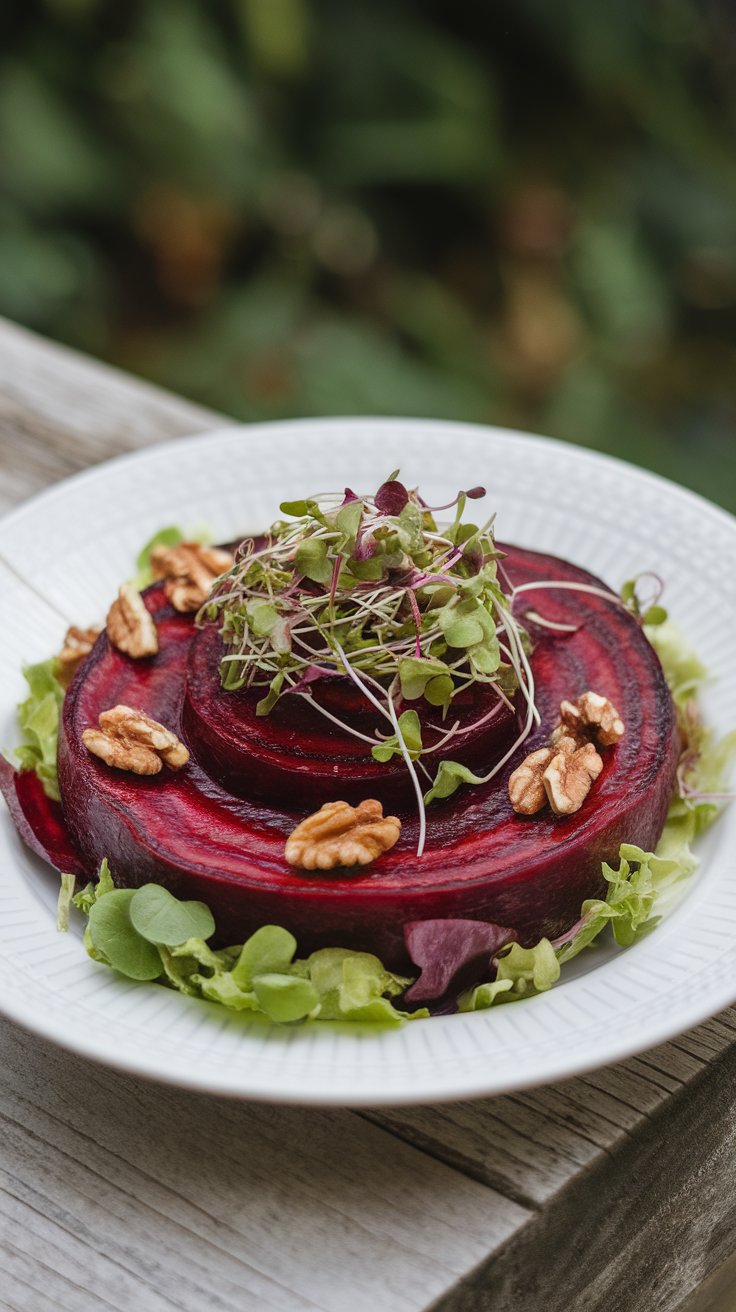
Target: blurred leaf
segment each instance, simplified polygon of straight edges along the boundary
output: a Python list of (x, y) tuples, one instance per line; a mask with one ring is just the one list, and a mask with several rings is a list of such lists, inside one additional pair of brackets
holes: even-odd
[(35, 71), (18, 60), (5, 63), (0, 80), (0, 161), (5, 186), (22, 202), (37, 210), (52, 210), (71, 204), (87, 205), (94, 212), (109, 205), (117, 191), (114, 172), (107, 154), (90, 138), (88, 130)]
[(292, 76), (302, 71), (307, 63), (309, 54), (308, 31), (308, 13), (305, 0), (239, 0), (239, 12), (255, 58), (265, 69), (277, 75)]

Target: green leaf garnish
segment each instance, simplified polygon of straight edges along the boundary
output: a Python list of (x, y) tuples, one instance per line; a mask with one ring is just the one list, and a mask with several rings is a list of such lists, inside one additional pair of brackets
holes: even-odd
[(327, 544), (323, 539), (315, 538), (305, 538), (299, 545), (296, 551), (294, 559), (295, 567), (299, 573), (312, 580), (325, 586), (330, 584), (333, 574), (333, 567), (327, 560)]
[[(415, 700), (423, 695), (429, 683), (439, 675), (449, 676), (448, 666), (440, 660), (429, 658), (405, 657), (399, 661), (398, 666), (402, 696), (407, 700)], [(432, 704), (442, 704), (441, 700)]]
[(151, 943), (173, 947), (184, 943), (191, 939), (208, 939), (215, 931), (215, 922), (209, 909), (204, 903), (196, 901), (181, 902), (164, 887), (156, 884), (147, 884), (136, 891), (129, 907), (130, 920), (136, 931)]
[(425, 805), (429, 805), (433, 800), (447, 798), (455, 792), (461, 783), (479, 784), (483, 782), (482, 778), (476, 775), (467, 767), (459, 763), (444, 759), (440, 764), (433, 786), (424, 796)]
[[(411, 759), (416, 759), (422, 751), (422, 739), (420, 721), (415, 710), (407, 710), (398, 717), (398, 723), (405, 744)], [(378, 746), (371, 748), (371, 754), (375, 760), (384, 763), (388, 761), (395, 755), (403, 755), (398, 735), (394, 734)]]
[[(135, 980), (155, 980), (188, 996), (201, 998), (237, 1011), (251, 1011), (278, 1023), (293, 1023), (307, 1019), (335, 1020), (394, 1026), (429, 1014), (425, 1011), (409, 1013), (395, 1009), (390, 999), (404, 992), (413, 981), (388, 972), (376, 956), (345, 949), (324, 949), (303, 960), (294, 960), (297, 944), (291, 932), (272, 924), (259, 929), (241, 946), (213, 951), (205, 941), (215, 930), (212, 914), (202, 902), (180, 902), (161, 885), (149, 884), (137, 889), (115, 889), (106, 859), (98, 881), (73, 898), (74, 877), (63, 875), (59, 906), (62, 923), (71, 900), (89, 916), (83, 942), (90, 956)], [(198, 931), (183, 939), (179, 937), (191, 928)]]
[(284, 671), (279, 671), (274, 677), (271, 682), (267, 696), (259, 701), (256, 706), (256, 716), (266, 716), (277, 702), (284, 680)]
[(56, 662), (53, 658), (44, 662), (23, 666), (23, 673), (31, 691), (29, 697), (18, 706), (18, 720), (26, 741), (13, 752), (20, 771), (34, 770), (42, 784), (45, 794), (56, 801), (60, 800), (57, 773), (57, 745), (59, 716), (64, 694), (63, 690), (55, 675)]
[(505, 1003), (549, 990), (560, 977), (560, 964), (551, 943), (544, 937), (537, 945), (530, 949), (524, 949), (517, 942), (499, 959), (496, 978), (493, 983), (480, 985), (464, 994), (459, 1001), (459, 1011), (485, 1010), (496, 1002)]
[(92, 944), (110, 965), (134, 980), (154, 980), (162, 973), (162, 963), (156, 947), (137, 932), (130, 919), (130, 905), (138, 890), (131, 889), (115, 889), (96, 900), (89, 910), (89, 928)]
[(69, 912), (75, 890), (76, 880), (74, 874), (61, 873), (61, 882), (57, 905), (56, 927), (58, 932), (66, 932), (69, 928)]
[(253, 987), (259, 1006), (271, 1020), (279, 1022), (289, 1022), (303, 1019), (318, 1007), (320, 999), (314, 987), (308, 979), (274, 973), (258, 975), (254, 980)]
[(246, 990), (252, 989), (255, 978), (262, 974), (285, 974), (296, 952), (297, 944), (294, 936), (280, 926), (263, 926), (253, 934), (244, 945), (237, 962), (232, 971), (233, 978), (239, 986)]

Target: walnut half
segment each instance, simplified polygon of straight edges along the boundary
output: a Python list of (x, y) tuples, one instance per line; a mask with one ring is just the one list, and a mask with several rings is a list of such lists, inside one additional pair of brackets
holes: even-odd
[(555, 745), (556, 751), (543, 773), (543, 785), (552, 810), (558, 816), (570, 815), (579, 810), (588, 794), (593, 783), (603, 769), (603, 763), (593, 744), (588, 742), (582, 747), (571, 737), (563, 735)]
[(624, 736), (625, 725), (612, 703), (602, 695), (589, 690), (579, 696), (576, 705), (566, 700), (560, 702), (560, 721), (553, 735), (553, 741), (564, 734), (568, 734), (582, 741), (592, 737), (600, 746), (613, 746)]
[(518, 768), (514, 770), (509, 779), (509, 794), (513, 809), (517, 814), (532, 815), (547, 805), (548, 798), (544, 783), (544, 772), (558, 750), (554, 747), (544, 747), (529, 754)]
[(57, 658), (58, 663), (57, 672), (58, 681), (66, 688), (69, 684), (79, 666), (91, 650), (101, 631), (98, 627), (91, 627), (85, 630), (81, 630), (76, 626), (70, 626), (65, 636), (64, 645)]
[(129, 583), (124, 583), (120, 586), (118, 599), (112, 604), (107, 616), (106, 624), (109, 640), (118, 650), (136, 659), (154, 655), (159, 651), (158, 633), (154, 622), (139, 592)]
[(173, 733), (149, 716), (122, 703), (100, 714), (98, 729), (83, 730), (82, 741), (91, 753), (101, 758), (109, 766), (142, 775), (152, 775), (160, 772), (164, 763), (172, 770), (179, 770), (190, 759), (188, 750)]
[(355, 808), (342, 801), (329, 803), (300, 823), (287, 840), (285, 854), (288, 864), (310, 870), (327, 870), (338, 866), (367, 865), (395, 844), (400, 834), (401, 822), (394, 816), (383, 817), (382, 803), (369, 798)]
[(234, 559), (230, 553), (218, 547), (205, 547), (190, 541), (173, 548), (158, 546), (151, 551), (151, 566), (155, 577), (164, 579), (167, 599), (176, 610), (184, 613), (197, 611), (206, 600), (213, 582), (219, 575), (233, 567)]

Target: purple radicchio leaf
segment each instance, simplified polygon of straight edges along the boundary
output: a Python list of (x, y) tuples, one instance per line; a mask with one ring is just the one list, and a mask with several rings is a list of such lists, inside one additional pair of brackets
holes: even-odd
[(342, 506), (344, 506), (360, 499), (357, 494), (353, 492), (350, 488), (346, 487), (345, 490), (344, 500), (343, 501)]
[(404, 926), (405, 943), (412, 961), (421, 968), (421, 976), (409, 989), (405, 995), (405, 1001), (413, 1004), (435, 1001), (449, 996), (453, 998), (472, 985), (488, 980), (491, 975), (493, 958), (502, 948), (517, 940), (517, 931), (493, 924), (472, 920), (439, 919), (412, 922)]
[(391, 516), (398, 516), (406, 505), (409, 499), (407, 490), (403, 484), (397, 480), (392, 480), (381, 485), (374, 499), (375, 505), (383, 514)]

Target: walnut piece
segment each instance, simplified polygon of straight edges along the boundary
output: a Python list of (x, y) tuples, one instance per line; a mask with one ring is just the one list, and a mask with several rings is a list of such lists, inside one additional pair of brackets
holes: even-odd
[(288, 864), (310, 870), (314, 869), (327, 870), (339, 866), (366, 865), (393, 846), (400, 835), (401, 823), (395, 816), (383, 817), (382, 803), (369, 798), (355, 808), (342, 801), (328, 803), (300, 823), (287, 840), (285, 854)]
[(603, 763), (593, 744), (588, 741), (583, 747), (571, 736), (562, 736), (556, 744), (556, 753), (543, 772), (543, 783), (549, 803), (554, 813), (559, 816), (569, 815), (579, 810), (588, 794), (593, 783), (603, 769)]
[(157, 629), (141, 595), (130, 583), (123, 583), (120, 588), (118, 598), (112, 605), (108, 613), (106, 623), (108, 636), (112, 645), (122, 652), (136, 659), (155, 655), (159, 649)]
[(97, 626), (82, 630), (75, 626), (71, 626), (67, 631), (63, 647), (58, 656), (57, 678), (63, 687), (67, 687), (83, 660), (89, 653), (101, 631)]
[(174, 608), (183, 613), (197, 611), (206, 600), (214, 579), (232, 567), (235, 561), (231, 553), (216, 547), (205, 547), (189, 541), (173, 548), (158, 546), (151, 551), (151, 565), (155, 578), (165, 579), (165, 590), (167, 598)]
[(83, 730), (82, 740), (90, 752), (99, 757), (109, 766), (142, 775), (152, 775), (161, 772), (163, 762), (172, 770), (179, 770), (189, 759), (189, 751), (172, 732), (146, 714), (120, 703), (99, 715), (99, 729)]
[(518, 768), (513, 771), (509, 779), (509, 794), (513, 809), (517, 814), (532, 815), (547, 805), (548, 799), (543, 780), (543, 776), (546, 768), (557, 753), (557, 747), (545, 747), (530, 753)]
[(615, 708), (609, 700), (601, 695), (589, 690), (579, 696), (576, 705), (566, 700), (560, 703), (560, 721), (552, 736), (553, 743), (567, 733), (583, 743), (591, 736), (601, 746), (613, 746), (624, 736), (625, 725)]

